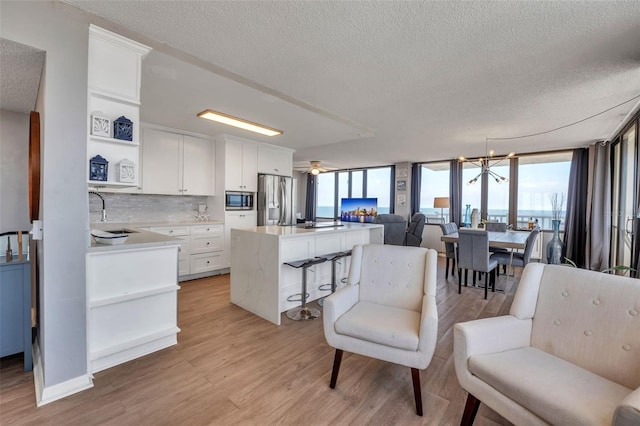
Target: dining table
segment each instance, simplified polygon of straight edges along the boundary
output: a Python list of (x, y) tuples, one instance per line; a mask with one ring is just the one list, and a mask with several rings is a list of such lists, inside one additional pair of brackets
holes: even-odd
[[(509, 266), (511, 270), (511, 277), (515, 273), (512, 265), (513, 255), (516, 250), (525, 250), (527, 240), (530, 234), (528, 231), (519, 231), (507, 230), (506, 232), (494, 231), (487, 231), (489, 242), (489, 248), (502, 248), (510, 250), (510, 257)], [(457, 232), (441, 236), (441, 241), (448, 243), (453, 243), (457, 244), (459, 239), (459, 234)], [(484, 231), (483, 229), (477, 228), (472, 228), (478, 231)], [(456, 249), (456, 265), (458, 264), (457, 253)]]

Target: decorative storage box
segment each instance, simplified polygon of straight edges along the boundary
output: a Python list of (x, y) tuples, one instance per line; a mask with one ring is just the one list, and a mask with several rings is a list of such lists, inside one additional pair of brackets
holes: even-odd
[(132, 141), (133, 137), (133, 122), (124, 116), (120, 116), (118, 119), (114, 120), (114, 138), (116, 139), (123, 140)]
[(108, 161), (99, 155), (97, 155), (90, 159), (89, 178), (90, 180), (99, 181), (108, 181)]
[(111, 137), (111, 120), (103, 116), (102, 112), (96, 112), (91, 115), (91, 126), (90, 124), (91, 131), (91, 135), (105, 137)]
[(127, 159), (124, 159), (118, 163), (118, 176), (119, 182), (127, 183), (131, 183), (135, 182), (136, 178), (135, 169), (135, 164), (131, 161)]

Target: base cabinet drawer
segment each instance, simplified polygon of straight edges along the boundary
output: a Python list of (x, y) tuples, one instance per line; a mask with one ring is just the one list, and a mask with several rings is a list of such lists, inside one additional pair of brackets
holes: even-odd
[(214, 251), (218, 251), (223, 249), (223, 235), (197, 235), (191, 237), (191, 253), (194, 254), (209, 252)]
[(191, 265), (190, 264), (191, 274), (194, 274), (211, 271), (222, 268), (222, 260), (223, 262), (222, 252), (211, 252), (213, 253), (196, 254), (192, 254), (190, 259)]

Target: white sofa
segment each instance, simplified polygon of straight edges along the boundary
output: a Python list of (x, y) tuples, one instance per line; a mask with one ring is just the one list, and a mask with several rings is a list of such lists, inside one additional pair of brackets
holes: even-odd
[(516, 425), (613, 425), (620, 426), (640, 425), (640, 280), (556, 265), (532, 264), (524, 269), (509, 315), (456, 324), (454, 331), (454, 357), (456, 373), (461, 386), (469, 393), (461, 424), (471, 424), (481, 401)]

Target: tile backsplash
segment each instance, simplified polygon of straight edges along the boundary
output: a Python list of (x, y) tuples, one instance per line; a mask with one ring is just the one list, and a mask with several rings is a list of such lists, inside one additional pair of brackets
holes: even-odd
[[(105, 200), (106, 209), (108, 222), (149, 222), (164, 221), (168, 222), (194, 220), (197, 213), (199, 204), (207, 204), (207, 196), (174, 196), (108, 193), (101, 193)], [(100, 199), (94, 195), (89, 195), (89, 208), (90, 222), (100, 222), (102, 213), (102, 205)]]

